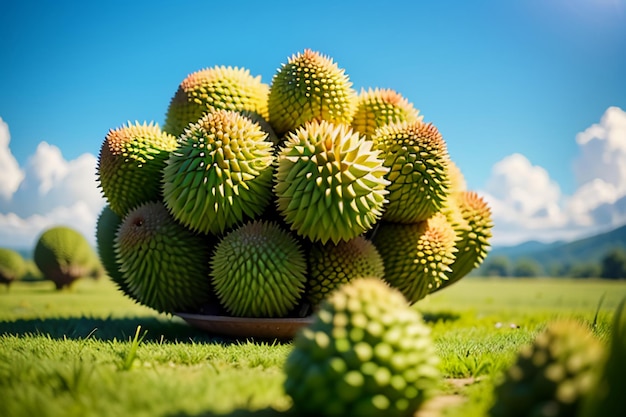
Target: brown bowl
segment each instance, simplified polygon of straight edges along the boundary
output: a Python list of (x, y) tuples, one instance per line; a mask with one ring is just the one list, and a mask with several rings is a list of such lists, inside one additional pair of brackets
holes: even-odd
[(295, 318), (254, 318), (213, 315), (182, 313), (175, 313), (175, 315), (186, 321), (189, 325), (212, 334), (241, 338), (242, 337), (281, 339), (292, 339), (296, 334), (299, 329), (308, 325), (312, 322), (312, 317)]

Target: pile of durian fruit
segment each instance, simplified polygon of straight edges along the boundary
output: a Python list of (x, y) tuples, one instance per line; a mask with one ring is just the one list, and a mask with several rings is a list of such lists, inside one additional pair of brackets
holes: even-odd
[(191, 73), (181, 82), (168, 106), (163, 129), (157, 123), (127, 123), (109, 131), (102, 142), (97, 169), (98, 185), (108, 203), (99, 216), (96, 231), (98, 253), (110, 277), (128, 297), (159, 312), (213, 314), (243, 317), (299, 317), (311, 314), (334, 289), (359, 277), (377, 277), (401, 292), (410, 304), (463, 278), (486, 258), (493, 225), (489, 205), (475, 192), (467, 190), (461, 171), (451, 160), (444, 138), (433, 123), (426, 123), (412, 103), (395, 90), (376, 88), (355, 90), (344, 69), (327, 56), (308, 49), (294, 55), (278, 68), (269, 86), (244, 68), (217, 66)]

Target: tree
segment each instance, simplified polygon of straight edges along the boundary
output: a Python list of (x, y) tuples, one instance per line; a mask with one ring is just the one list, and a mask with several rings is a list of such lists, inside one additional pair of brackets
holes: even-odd
[(39, 238), (35, 246), (33, 260), (46, 279), (54, 282), (58, 290), (68, 287), (79, 278), (95, 275), (99, 265), (99, 258), (84, 236), (73, 228), (65, 226), (56, 226), (45, 230)]
[(482, 269), (482, 274), (485, 276), (493, 276), (506, 277), (510, 275), (510, 261), (508, 257), (501, 255), (502, 256), (497, 256), (490, 259), (485, 263)]
[(22, 278), (26, 270), (26, 265), (24, 260), (18, 252), (14, 250), (6, 248), (0, 248), (0, 284), (6, 285), (8, 290), (9, 285), (14, 281)]
[(533, 259), (529, 258), (520, 258), (516, 263), (513, 269), (512, 275), (516, 277), (536, 277), (542, 275), (543, 271), (541, 266), (538, 262)]
[(601, 276), (601, 267), (600, 263), (596, 262), (579, 262), (571, 265), (568, 270), (567, 275), (573, 278), (595, 278)]
[(602, 260), (601, 265), (602, 265), (601, 276), (605, 278), (615, 279), (619, 279), (626, 278), (626, 249), (622, 248), (615, 248), (608, 253)]

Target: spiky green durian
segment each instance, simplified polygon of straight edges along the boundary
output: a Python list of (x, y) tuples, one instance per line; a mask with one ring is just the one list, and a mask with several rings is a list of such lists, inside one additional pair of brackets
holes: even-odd
[(165, 204), (175, 218), (190, 229), (198, 232), (220, 234), (228, 228), (249, 218), (253, 218), (260, 214), (270, 202), (272, 197), (272, 171), (273, 153), (272, 144), (265, 140), (267, 135), (256, 123), (236, 112), (225, 110), (218, 110), (207, 114), (195, 124), (191, 125), (181, 137), (181, 146), (176, 152), (172, 152), (163, 171), (163, 192)]
[(161, 172), (171, 151), (177, 148), (178, 144), (175, 137), (162, 131), (157, 124), (141, 124), (137, 122), (133, 124), (128, 124), (109, 131), (101, 146), (97, 168), (97, 180), (102, 191), (112, 210), (119, 216), (125, 216), (128, 211), (141, 203), (161, 199)]
[(626, 299), (623, 300), (615, 311), (605, 355), (600, 362), (596, 382), (588, 393), (583, 397), (579, 417), (617, 416), (626, 416), (626, 401), (624, 401), (624, 372), (626, 368)]
[(117, 232), (115, 240), (115, 252), (120, 271), (128, 289), (138, 302), (159, 312), (169, 313), (194, 311), (207, 302), (211, 302), (212, 294), (209, 273), (210, 243), (204, 236), (195, 233), (176, 222), (161, 202), (147, 202), (132, 210), (125, 216)]
[(299, 53), (289, 58), (288, 63), (282, 65), (272, 79), (268, 101), (269, 115), (269, 120), (279, 137), (307, 122), (315, 120), (319, 121), (324, 120), (334, 123), (343, 123), (350, 124), (356, 105), (357, 94), (344, 70), (339, 68), (337, 64), (329, 57), (306, 48), (303, 53)]
[(575, 417), (580, 407), (581, 400), (595, 382), (595, 368), (603, 353), (603, 347), (590, 330), (581, 323), (572, 319), (561, 319), (551, 323), (535, 337), (533, 343), (521, 349), (514, 364), (507, 371), (503, 379), (496, 387), (494, 391), (495, 402), (489, 412), (490, 417)]
[(366, 90), (362, 89), (358, 96), (356, 110), (351, 125), (353, 129), (369, 138), (372, 136), (377, 129), (388, 124), (404, 122), (410, 123), (423, 120), (423, 116), (419, 115), (419, 111), (404, 97), (399, 93), (391, 89), (370, 89)]
[(370, 229), (382, 215), (382, 210), (387, 192), (386, 187), (388, 182), (384, 177), (388, 170), (382, 163), (378, 151), (372, 150), (372, 142), (359, 135), (346, 125), (336, 125), (326, 121), (312, 121), (289, 134), (285, 143), (278, 155), (274, 191), (277, 198), (278, 209), (292, 229), (313, 241), (338, 243), (343, 240), (348, 240)]
[(33, 255), (33, 260), (42, 273), (45, 279), (53, 281), (58, 290), (71, 286), (78, 279), (89, 276), (93, 272), (94, 266), (94, 260), (97, 256), (87, 240), (79, 231), (68, 226), (54, 226), (42, 232), (37, 241)]
[(441, 210), (448, 196), (450, 184), (448, 169), (449, 157), (446, 144), (438, 130), (433, 124), (418, 121), (410, 123), (397, 123), (384, 126), (377, 130), (372, 137), (376, 149), (381, 151), (381, 156), (384, 160), (384, 166), (390, 168), (386, 177), (390, 182), (388, 200), (383, 216), (384, 220), (403, 223), (414, 223), (425, 220)]
[(331, 292), (340, 286), (347, 283), (356, 278), (368, 276), (383, 277), (384, 273), (384, 268), (382, 259), (373, 243), (364, 236), (360, 235), (347, 241), (343, 241), (336, 244), (329, 242), (325, 244), (317, 243), (313, 245), (308, 254), (309, 268), (309, 277), (307, 283), (307, 298), (312, 305), (317, 305)]
[(217, 66), (197, 71), (188, 75), (180, 84), (169, 105), (164, 126), (165, 131), (179, 137), (189, 125), (195, 123), (208, 112), (221, 109), (235, 111), (246, 111), (256, 113), (261, 117), (267, 120), (269, 116), (267, 106), (269, 86), (261, 81), (261, 77), (251, 75), (249, 69), (234, 67)]
[(451, 271), (448, 275), (448, 280), (442, 282), (442, 285), (434, 290), (442, 289), (459, 280), (465, 276), (484, 261), (490, 248), (490, 240), (492, 236), (493, 222), (490, 208), (486, 201), (474, 191), (465, 191), (456, 193), (454, 200), (457, 210), (464, 222), (464, 224), (457, 227), (455, 229), (459, 238), (456, 245), (457, 249), (455, 260), (450, 266)]
[(302, 296), (306, 279), (306, 260), (300, 246), (287, 230), (281, 228), (274, 222), (252, 221), (228, 233), (218, 244), (211, 259), (211, 276), (219, 301), (231, 315), (247, 317), (282, 317), (295, 307)]
[(403, 295), (377, 278), (364, 276), (340, 287), (322, 302), (310, 325), (300, 330), (294, 340), (294, 346), (285, 363), (285, 391), (293, 399), (293, 407), (299, 415), (350, 416), (412, 416), (431, 395), (440, 378), (438, 367), (438, 357), (427, 326), (418, 312), (410, 307)]
[(394, 287), (398, 288), (411, 303), (417, 302), (442, 284), (447, 279), (450, 272), (450, 266), (454, 261), (457, 250), (455, 246), (457, 238), (455, 231), (442, 213), (437, 213), (427, 220), (413, 224), (406, 224), (382, 222), (378, 226), (372, 238), (383, 260), (385, 271), (385, 279)]
[(117, 257), (115, 249), (115, 241), (118, 229), (122, 223), (123, 217), (119, 216), (107, 204), (101, 211), (96, 224), (96, 248), (98, 255), (107, 274), (121, 292), (130, 298), (135, 299), (126, 282), (120, 270), (120, 266), (117, 261)]
[(23, 257), (15, 250), (7, 248), (0, 248), (0, 284), (4, 284), (8, 287), (13, 281), (21, 279), (23, 275), (27, 272), (27, 266)]

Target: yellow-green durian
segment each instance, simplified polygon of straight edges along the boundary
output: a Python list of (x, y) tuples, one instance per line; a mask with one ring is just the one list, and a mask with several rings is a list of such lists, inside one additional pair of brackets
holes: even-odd
[(173, 136), (162, 131), (158, 125), (153, 123), (148, 124), (135, 122), (127, 124), (115, 129), (111, 129), (106, 136), (101, 146), (97, 168), (97, 178), (99, 185), (111, 209), (119, 216), (124, 217), (129, 210), (145, 202), (161, 199), (161, 172), (169, 155), (178, 145), (177, 139)]
[(385, 207), (383, 219), (391, 222), (414, 223), (427, 219), (441, 210), (449, 193), (450, 181), (448, 171), (448, 165), (449, 157), (446, 144), (438, 129), (432, 124), (419, 121), (410, 123), (405, 122), (383, 126), (376, 131), (372, 137), (376, 149), (381, 151), (381, 156), (384, 160), (384, 166), (390, 169), (386, 177), (390, 181), (388, 203)]
[(307, 122), (315, 120), (319, 121), (324, 120), (334, 123), (350, 123), (355, 109), (357, 94), (344, 70), (340, 68), (331, 58), (311, 49), (307, 49), (301, 53), (295, 54), (288, 59), (288, 63), (282, 65), (274, 76), (271, 84), (268, 103), (269, 113), (269, 120), (279, 137)]
[(197, 311), (201, 306), (212, 301), (212, 294), (209, 273), (210, 241), (204, 236), (193, 232), (176, 221), (161, 202), (149, 202), (140, 205), (126, 215), (118, 229), (115, 240), (115, 248), (116, 260), (125, 283), (125, 287), (139, 303), (164, 313), (187, 312)]
[(253, 76), (248, 69), (228, 66), (216, 66), (197, 71), (190, 74), (181, 82), (169, 105), (164, 126), (165, 131), (175, 136), (180, 136), (188, 125), (195, 123), (206, 113), (220, 109), (255, 113), (266, 120), (269, 116), (267, 106), (269, 90), (269, 85), (262, 82), (260, 76)]
[(406, 224), (382, 222), (378, 225), (372, 238), (383, 260), (385, 271), (385, 279), (394, 287), (398, 288), (410, 302), (415, 303), (440, 286), (448, 279), (448, 275), (451, 271), (450, 266), (454, 261), (457, 250), (455, 245), (457, 238), (455, 231), (442, 213), (438, 213), (426, 220), (412, 224)]
[(236, 112), (227, 110), (218, 110), (207, 114), (196, 123), (191, 125), (181, 137), (181, 144), (179, 149), (171, 154), (163, 171), (163, 198), (166, 206), (177, 220), (192, 230), (204, 233), (222, 234), (230, 227), (261, 214), (272, 199), (272, 177), (273, 145), (267, 139), (267, 135), (258, 124)]
[(254, 317), (283, 317), (296, 306), (303, 294), (306, 277), (306, 259), (300, 246), (287, 230), (282, 229), (277, 223), (258, 220), (246, 223), (227, 234), (217, 245), (211, 259), (211, 275), (217, 296), (222, 306), (233, 316)]
[(308, 253), (309, 269), (309, 277), (307, 281), (307, 299), (313, 306), (317, 305), (330, 293), (340, 286), (360, 277), (373, 276), (384, 277), (384, 268), (382, 259), (373, 243), (362, 235), (360, 235), (352, 239), (335, 244), (329, 241), (325, 244), (317, 243), (312, 246)]
[(358, 96), (356, 109), (351, 124), (352, 128), (362, 134), (369, 138), (372, 136), (377, 129), (388, 124), (404, 122), (412, 123), (423, 119), (418, 110), (408, 100), (395, 90), (391, 89), (371, 89), (366, 90), (362, 89)]
[(293, 230), (313, 241), (338, 243), (343, 240), (349, 240), (370, 229), (382, 215), (382, 210), (387, 192), (386, 187), (388, 182), (384, 177), (388, 171), (379, 155), (379, 151), (373, 149), (371, 142), (352, 130), (349, 126), (341, 124), (337, 125), (326, 121), (307, 123), (289, 134), (277, 157), (274, 190), (277, 200), (278, 210)]

